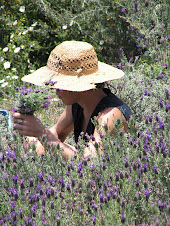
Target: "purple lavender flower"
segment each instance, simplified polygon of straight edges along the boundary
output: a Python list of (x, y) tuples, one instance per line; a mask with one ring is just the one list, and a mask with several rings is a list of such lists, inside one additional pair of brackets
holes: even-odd
[(124, 224), (126, 220), (125, 219), (125, 215), (123, 211), (121, 214), (121, 220), (122, 224)]
[(167, 105), (165, 105), (165, 109), (167, 113), (168, 112), (170, 108), (170, 103), (167, 103)]
[(158, 101), (160, 105), (161, 108), (163, 108), (163, 99), (162, 99)]
[(63, 92), (63, 89), (58, 89), (57, 87), (56, 92)]
[(126, 11), (127, 13), (125, 6), (121, 11), (122, 13), (126, 15)]
[(105, 163), (102, 163), (102, 166), (103, 170), (107, 170), (105, 169), (107, 168)]
[(100, 198), (100, 202), (103, 203), (104, 203), (104, 196), (101, 192), (100, 194), (99, 197)]
[(33, 178), (31, 176), (30, 179), (29, 177), (30, 187), (33, 187)]
[(138, 186), (139, 188), (140, 181), (138, 178), (135, 182), (137, 188)]
[(158, 201), (158, 205), (161, 212), (162, 212), (165, 207), (165, 203), (163, 203), (160, 201)]
[(43, 173), (39, 173), (38, 176), (40, 182), (44, 181), (43, 180)]
[(151, 95), (151, 91), (148, 91), (145, 87), (144, 94), (145, 95), (150, 96)]
[(10, 205), (13, 209), (15, 206), (15, 201), (11, 201), (13, 202), (10, 202)]
[(51, 195), (51, 188), (46, 188), (45, 191), (46, 189), (46, 194), (49, 199)]
[(54, 185), (54, 179), (52, 177), (51, 178), (49, 174), (48, 176), (48, 180), (51, 185)]
[(11, 108), (11, 111), (16, 112), (17, 112), (17, 109), (13, 108)]
[(71, 190), (70, 185), (68, 182), (66, 186), (68, 192), (69, 191)]
[(165, 76), (164, 75), (162, 72), (162, 71), (158, 74), (157, 79), (161, 79)]
[(71, 184), (73, 188), (75, 185), (75, 180), (73, 179), (69, 179), (71, 180)]
[(159, 122), (159, 125), (160, 129), (164, 130), (165, 125), (164, 124), (163, 122)]
[(16, 221), (17, 220), (17, 216), (18, 216), (17, 212), (13, 211), (12, 210), (11, 215), (13, 219), (13, 221)]
[(169, 90), (167, 89), (165, 89), (166, 98), (168, 99), (169, 97)]
[(120, 175), (117, 171), (116, 173), (116, 177), (115, 180), (118, 181), (120, 180)]
[(94, 214), (92, 217), (93, 226), (94, 225), (96, 225), (96, 218)]
[(17, 185), (18, 176), (19, 175), (15, 175), (12, 179), (15, 185), (16, 183)]
[(50, 203), (51, 205), (51, 209), (54, 209), (54, 202), (52, 201)]
[(95, 200), (93, 200), (92, 203), (92, 208), (93, 208), (97, 211), (98, 206), (97, 205)]
[(111, 195), (111, 193), (110, 192), (106, 192), (107, 198), (109, 202)]
[(146, 197), (146, 201), (148, 201), (150, 195), (150, 191), (147, 189), (145, 189), (145, 193), (144, 194)]
[(23, 217), (24, 210), (21, 208), (19, 208), (20, 216), (21, 220)]
[(144, 172), (147, 172), (148, 164), (144, 164), (143, 166)]

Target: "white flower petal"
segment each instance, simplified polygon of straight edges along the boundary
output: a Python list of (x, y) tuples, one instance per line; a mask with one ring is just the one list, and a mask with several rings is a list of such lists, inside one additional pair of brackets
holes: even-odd
[(3, 62), (4, 60), (3, 56), (2, 58), (1, 56), (0, 61)]
[(3, 64), (5, 69), (6, 69), (10, 68), (11, 64), (8, 60), (7, 62), (6, 62)]
[(38, 23), (39, 22), (36, 22), (30, 26), (35, 27)]
[(5, 82), (5, 79), (1, 79), (3, 80), (0, 80), (0, 84)]
[(6, 82), (2, 84), (1, 87), (6, 87), (8, 84), (8, 82)]
[(13, 24), (15, 26), (17, 24), (17, 20), (15, 20)]
[(67, 25), (63, 25), (62, 28), (64, 30), (68, 29), (67, 28)]
[(104, 40), (100, 40), (100, 43), (98, 44), (103, 45), (104, 44)]
[(14, 35), (13, 33), (10, 37), (11, 40), (14, 36)]
[(25, 11), (25, 6), (21, 6), (19, 10), (20, 12), (24, 13)]
[(17, 47), (14, 51), (14, 53), (18, 53), (19, 52), (21, 48), (19, 47)]
[(22, 35), (26, 35), (28, 32), (28, 30), (27, 30), (23, 32)]
[(3, 49), (3, 52), (7, 52), (9, 49), (10, 48), (6, 47)]
[(33, 27), (29, 27), (28, 29), (29, 31), (33, 31), (35, 29)]
[(10, 78), (12, 79), (18, 79), (18, 76), (15, 76), (15, 75)]

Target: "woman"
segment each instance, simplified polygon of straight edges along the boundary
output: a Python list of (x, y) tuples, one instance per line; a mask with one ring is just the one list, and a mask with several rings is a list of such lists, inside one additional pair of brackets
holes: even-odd
[[(132, 115), (131, 111), (127, 105), (108, 90), (100, 88), (100, 84), (110, 80), (122, 78), (124, 73), (120, 70), (104, 63), (98, 61), (95, 50), (94, 50), (93, 46), (85, 42), (73, 41), (65, 41), (56, 47), (51, 53), (46, 66), (41, 68), (29, 75), (23, 77), (22, 80), (37, 85), (43, 85), (49, 81), (52, 83), (52, 88), (56, 88), (56, 93), (66, 106), (64, 111), (59, 118), (56, 124), (52, 128), (48, 129), (41, 123), (39, 119), (31, 115), (25, 115), (18, 113), (14, 113), (14, 127), (21, 135), (37, 137), (39, 141), (37, 145), (37, 151), (40, 156), (45, 152), (42, 144), (44, 140), (52, 144), (59, 144), (62, 150), (62, 154), (66, 159), (75, 154), (75, 149), (69, 145), (63, 143), (72, 130), (74, 130), (75, 141), (78, 142), (79, 137), (82, 132), (92, 137), (84, 151), (84, 156), (96, 155), (94, 143), (97, 142), (102, 153), (102, 147), (101, 138), (98, 132), (105, 133), (104, 128), (107, 125), (111, 135), (114, 135), (114, 125), (117, 120), (118, 119), (122, 120), (123, 129), (127, 132), (128, 130), (128, 126), (127, 122)], [(99, 129), (96, 129), (91, 119), (94, 119), (96, 116), (99, 125)]]

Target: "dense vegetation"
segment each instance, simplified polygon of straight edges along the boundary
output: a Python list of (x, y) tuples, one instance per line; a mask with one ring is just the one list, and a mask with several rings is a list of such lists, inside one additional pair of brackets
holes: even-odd
[[(168, 152), (170, 131), (169, 124), (169, 50), (170, 40), (168, 23), (169, 7), (168, 1), (164, 0), (154, 1), (141, 0), (137, 1), (113, 0), (47, 0), (8, 0), (10, 1), (0, 0), (0, 98), (1, 108), (12, 111), (16, 105), (19, 90), (25, 90), (29, 94), (33, 87), (21, 82), (21, 77), (46, 64), (49, 54), (54, 47), (65, 40), (80, 40), (89, 42), (94, 46), (100, 60), (126, 71), (123, 80), (110, 82), (110, 86), (113, 91), (117, 90), (116, 95), (125, 101), (133, 110), (136, 128), (133, 127), (133, 120), (129, 124), (129, 134), (119, 133), (120, 121), (114, 126), (118, 136), (110, 137), (108, 131), (106, 136), (102, 138), (104, 155), (90, 160), (83, 158), (82, 154), (84, 146), (83, 140), (77, 147), (79, 156), (66, 162), (62, 159), (59, 146), (53, 153), (47, 145), (48, 151), (42, 159), (36, 155), (34, 145), (30, 146), (22, 142), (25, 138), (18, 135), (16, 131), (9, 131), (4, 117), (0, 115), (0, 129), (1, 133), (0, 142), (0, 225), (67, 225), (117, 225), (121, 224), (134, 225), (168, 225), (169, 219), (169, 156)], [(65, 106), (52, 95), (50, 104), (48, 108), (38, 109), (35, 113), (48, 128), (54, 123)], [(68, 139), (71, 144), (75, 145), (71, 134)], [(31, 147), (34, 152), (29, 152)], [(36, 98), (33, 94), (30, 98)]]

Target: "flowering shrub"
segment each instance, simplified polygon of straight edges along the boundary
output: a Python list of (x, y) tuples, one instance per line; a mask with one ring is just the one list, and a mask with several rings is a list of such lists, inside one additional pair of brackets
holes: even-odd
[(15, 104), (17, 106), (10, 109), (15, 112), (19, 112), (23, 114), (32, 114), (36, 111), (41, 110), (39, 109), (44, 108), (48, 109), (50, 102), (49, 100), (52, 99), (52, 95), (50, 94), (49, 93), (50, 90), (49, 89), (31, 88), (33, 87), (27, 88), (24, 86), (20, 86), (22, 87), (18, 87), (17, 89), (19, 92), (14, 95), (16, 95), (16, 99)]
[[(128, 135), (118, 131), (121, 126), (118, 122), (115, 128), (117, 135), (112, 138), (106, 130), (106, 136), (102, 137), (104, 155), (97, 158), (88, 159), (83, 157), (84, 142), (78, 143), (77, 148), (79, 156), (73, 158), (66, 162), (62, 158), (58, 145), (53, 153), (47, 143), (45, 156), (41, 158), (34, 152), (29, 152), (31, 147), (34, 151), (36, 147), (22, 144), (19, 136), (14, 135), (11, 141), (9, 136), (7, 145), (2, 147), (0, 161), (0, 179), (1, 195), (0, 199), (1, 217), (1, 223), (38, 225), (40, 223), (50, 225), (69, 224), (73, 223), (77, 225), (83, 224), (88, 225), (113, 225), (113, 218), (115, 225), (121, 224), (152, 225), (156, 224), (163, 225), (168, 224), (169, 218), (168, 214), (169, 208), (168, 176), (169, 172), (168, 146), (169, 138), (169, 81), (167, 75), (167, 69), (160, 66), (158, 71), (158, 64), (150, 66), (138, 63), (137, 68), (134, 64), (133, 71), (127, 62), (125, 70), (126, 74), (123, 80), (113, 84), (117, 90), (117, 95), (130, 105), (134, 113), (134, 120), (129, 122), (129, 130)], [(160, 69), (164, 75), (162, 78), (158, 78)], [(150, 75), (150, 71), (156, 73)], [(136, 128), (133, 125), (135, 120)], [(3, 133), (2, 126), (1, 133)]]

